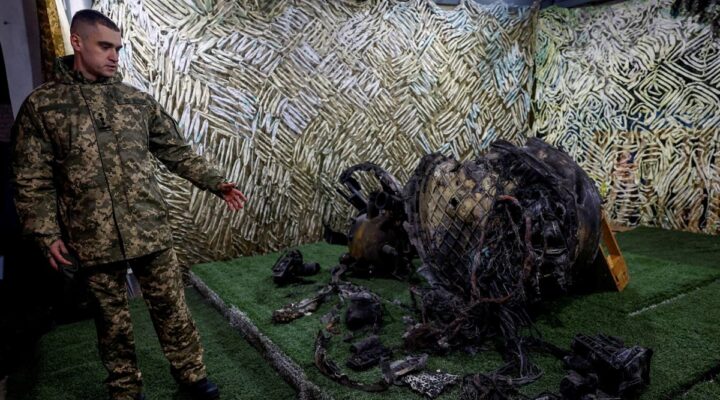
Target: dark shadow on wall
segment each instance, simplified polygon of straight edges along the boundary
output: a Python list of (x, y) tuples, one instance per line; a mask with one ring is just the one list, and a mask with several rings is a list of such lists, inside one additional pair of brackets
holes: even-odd
[(0, 45), (0, 253), (0, 328), (0, 379), (14, 371), (23, 359), (27, 358), (40, 336), (51, 328), (56, 323), (85, 317), (86, 313), (77, 304), (82, 303), (80, 294), (71, 290), (60, 274), (52, 270), (34, 243), (22, 237), (13, 199), (13, 192), (10, 176), (11, 143), (10, 130), (13, 120), (3, 54)]

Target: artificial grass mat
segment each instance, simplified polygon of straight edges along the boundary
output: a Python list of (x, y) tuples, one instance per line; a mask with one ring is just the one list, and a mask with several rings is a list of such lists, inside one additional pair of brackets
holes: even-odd
[[(608, 292), (564, 297), (544, 304), (535, 325), (545, 340), (566, 349), (576, 333), (595, 334), (600, 332), (621, 337), (627, 345), (640, 345), (654, 349), (651, 371), (651, 384), (643, 394), (642, 399), (674, 398), (686, 393), (691, 399), (719, 393), (718, 383), (706, 382), (708, 372), (720, 367), (720, 330), (717, 326), (720, 314), (720, 237), (646, 228), (637, 229), (616, 235), (629, 267), (631, 280), (629, 286), (621, 293)], [(270, 269), (281, 253), (197, 265), (192, 270), (227, 303), (244, 311), (260, 330), (306, 371), (307, 377), (336, 399), (402, 399), (422, 398), (407, 388), (393, 387), (385, 392), (373, 394), (346, 388), (322, 376), (313, 363), (313, 342), (321, 324), (318, 320), (336, 303), (334, 299), (325, 304), (314, 314), (284, 325), (273, 324), (270, 319), (272, 311), (286, 304), (311, 296), (330, 279), (328, 271), (347, 248), (320, 243), (300, 246), (305, 261), (319, 262), (322, 268), (314, 283), (277, 288), (272, 282)], [(408, 284), (388, 279), (365, 280), (352, 278), (352, 282), (368, 287), (384, 299), (384, 323), (381, 337), (386, 346), (400, 346), (404, 327), (401, 317), (407, 313), (398, 303), (409, 305)], [(472, 356), (459, 351), (443, 357), (430, 356), (428, 370), (440, 370), (460, 375), (493, 370), (502, 363), (499, 355), (491, 346)], [(565, 372), (558, 361), (549, 355), (532, 353), (533, 360), (545, 371), (542, 379), (523, 388), (523, 394), (534, 395), (546, 390), (557, 392), (559, 383)], [(330, 356), (342, 367), (349, 354), (349, 344), (342, 341), (341, 335), (330, 342)], [(381, 376), (378, 367), (359, 374), (343, 367), (352, 378), (365, 382), (375, 382)], [(457, 398), (460, 385), (456, 385), (443, 399)]]
[(701, 400), (716, 399), (720, 399), (720, 383), (717, 380), (713, 381), (703, 382), (695, 386), (689, 391), (683, 395), (683, 400)]
[[(95, 328), (91, 319), (60, 326), (42, 338), (34, 355), (19, 371), (10, 376), (8, 383), (8, 400), (48, 400), (107, 399), (107, 394), (102, 382), (106, 376), (97, 351)], [(208, 305), (195, 289), (187, 289), (186, 294), (188, 303), (201, 336), (205, 351), (205, 360), (209, 375), (218, 385), (223, 399), (293, 399), (296, 393), (264, 362), (256, 351), (228, 325), (227, 321)], [(148, 400), (190, 400), (185, 393), (179, 391), (169, 372), (169, 363), (165, 360), (144, 303), (140, 299), (131, 301), (131, 307), (138, 360), (143, 376), (145, 391)]]

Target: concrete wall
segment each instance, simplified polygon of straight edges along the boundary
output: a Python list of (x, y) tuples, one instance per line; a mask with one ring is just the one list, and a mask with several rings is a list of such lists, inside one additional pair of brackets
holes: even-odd
[(91, 8), (92, 4), (92, 0), (65, 0), (66, 9), (66, 13), (68, 21), (72, 21), (72, 16), (78, 11), (84, 9)]
[(13, 116), (16, 115), (24, 99), (34, 87), (42, 83), (40, 59), (39, 30), (35, 2), (27, 0), (4, 0), (3, 5), (3, 11), (0, 20), (0, 44), (3, 50)]

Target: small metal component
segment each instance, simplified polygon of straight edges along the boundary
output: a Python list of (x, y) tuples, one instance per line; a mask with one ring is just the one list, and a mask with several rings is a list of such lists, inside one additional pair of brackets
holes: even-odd
[(585, 376), (596, 374), (599, 380), (596, 386), (607, 393), (624, 398), (632, 397), (637, 394), (650, 383), (650, 363), (653, 353), (652, 349), (636, 346), (626, 347), (621, 339), (603, 334), (599, 334), (593, 337), (579, 334), (572, 341), (571, 348), (576, 356), (585, 359), (590, 366), (589, 371), (576, 371), (585, 372)]
[(384, 380), (388, 383), (396, 383), (402, 377), (413, 372), (418, 372), (423, 370), (426, 366), (428, 355), (426, 354), (421, 354), (417, 355), (411, 355), (399, 360), (391, 362), (385, 362), (381, 364)]
[(402, 382), (410, 386), (411, 389), (432, 399), (437, 397), (448, 387), (458, 382), (459, 376), (451, 374), (443, 373), (419, 372), (421, 373), (407, 375), (401, 378)]
[(345, 319), (346, 325), (350, 330), (358, 330), (368, 326), (374, 326), (378, 327), (382, 322), (382, 310), (379, 298), (375, 295), (368, 291), (363, 291), (358, 293), (354, 293), (349, 296), (350, 304), (347, 310)]
[(358, 371), (366, 370), (379, 364), (382, 359), (388, 358), (392, 355), (392, 351), (383, 346), (378, 335), (372, 335), (353, 344), (350, 348), (352, 354), (348, 360), (346, 365), (352, 369)]
[(273, 282), (281, 285), (301, 281), (303, 276), (310, 276), (318, 273), (320, 269), (320, 265), (317, 263), (303, 263), (303, 258), (301, 253), (298, 249), (294, 249), (287, 252), (279, 258), (272, 268)]

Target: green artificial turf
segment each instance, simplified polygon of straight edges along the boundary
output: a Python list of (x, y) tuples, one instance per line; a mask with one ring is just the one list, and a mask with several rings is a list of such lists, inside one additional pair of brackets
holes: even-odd
[[(107, 395), (102, 382), (106, 375), (97, 353), (95, 329), (92, 321), (87, 320), (60, 326), (42, 338), (33, 359), (24, 364), (21, 370), (9, 377), (7, 400), (49, 400), (106, 399)], [(228, 324), (193, 288), (186, 291), (188, 302), (199, 330), (205, 350), (205, 359), (209, 375), (219, 386), (223, 399), (293, 399), (296, 393), (266, 364), (255, 350), (241, 337)], [(138, 359), (143, 375), (145, 390), (148, 400), (190, 400), (184, 392), (179, 392), (169, 372), (169, 365), (162, 353), (146, 308), (141, 300), (133, 300), (131, 304)]]
[[(703, 398), (708, 393), (713, 396), (718, 393), (717, 383), (706, 382), (707, 372), (720, 367), (720, 329), (717, 324), (720, 317), (720, 238), (716, 237), (648, 228), (639, 228), (617, 236), (629, 267), (631, 280), (626, 290), (620, 293), (609, 292), (566, 297), (544, 304), (535, 326), (547, 341), (566, 349), (577, 332), (592, 335), (600, 332), (620, 336), (629, 345), (640, 345), (654, 349), (650, 387), (643, 394), (642, 399), (674, 398), (687, 393), (688, 398)], [(193, 271), (229, 304), (237, 306), (272, 340), (304, 369), (310, 379), (336, 399), (395, 399), (422, 398), (405, 388), (396, 387), (379, 394), (366, 393), (346, 388), (322, 376), (313, 364), (313, 342), (320, 325), (319, 318), (329, 311), (335, 299), (324, 305), (314, 314), (285, 325), (276, 325), (270, 322), (272, 311), (288, 303), (309, 297), (328, 281), (329, 271), (346, 248), (324, 244), (300, 245), (305, 261), (319, 262), (322, 268), (320, 275), (312, 278), (314, 283), (278, 288), (272, 283), (270, 268), (281, 254), (277, 253), (194, 266)], [(408, 284), (385, 279), (366, 280), (353, 279), (354, 283), (366, 286), (383, 297), (385, 312), (382, 339), (387, 346), (400, 346), (403, 329), (402, 316), (407, 312), (396, 303), (409, 304)], [(491, 347), (471, 356), (459, 351), (443, 357), (430, 357), (428, 368), (459, 374), (489, 371), (500, 365), (500, 357)], [(522, 389), (524, 394), (531, 395), (547, 390), (555, 392), (564, 373), (558, 361), (550, 356), (533, 353), (533, 359), (546, 373), (542, 379)], [(354, 379), (370, 383), (380, 378), (378, 368), (357, 374), (344, 367), (350, 346), (337, 337), (331, 341), (330, 356)], [(443, 399), (457, 398), (459, 389), (456, 385)]]
[(720, 384), (716, 381), (710, 381), (701, 383), (692, 388), (691, 390), (684, 394), (682, 398), (685, 400), (699, 400), (720, 399)]

